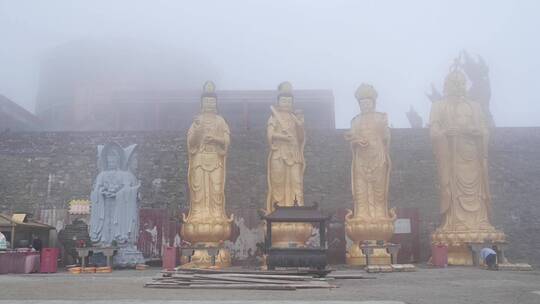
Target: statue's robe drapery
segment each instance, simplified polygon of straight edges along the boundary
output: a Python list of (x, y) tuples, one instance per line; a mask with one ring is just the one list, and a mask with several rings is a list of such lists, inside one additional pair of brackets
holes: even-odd
[[(275, 201), (282, 206), (291, 206), (296, 199), (299, 205), (303, 205), (303, 178), (305, 165), (304, 158), (305, 131), (303, 125), (303, 119), (290, 112), (280, 112), (274, 111), (267, 124), (267, 138), (270, 146), (270, 150), (267, 161), (268, 178), (267, 210), (272, 212)], [(291, 140), (278, 139), (275, 135), (280, 136), (290, 136)]]
[(362, 139), (367, 142), (367, 146), (363, 147), (357, 144), (351, 143), (352, 155), (353, 153), (351, 171), (353, 199), (355, 204), (354, 213), (354, 217), (384, 218), (388, 217), (387, 201), (390, 169), (390, 160), (388, 148), (390, 137), (388, 126), (387, 115), (384, 113), (375, 112), (357, 115), (352, 121), (351, 126), (350, 135), (352, 139)]
[[(463, 231), (490, 230), (494, 229), (489, 222), (490, 204), (490, 198), (488, 184), (487, 159), (487, 152), (488, 132), (481, 108), (478, 103), (465, 101), (449, 101), (444, 99), (433, 103), (430, 118), (430, 131), (435, 155), (438, 163), (441, 203), (441, 212), (443, 216), (443, 221), (439, 229), (443, 231)], [(457, 130), (449, 134), (447, 130)], [(475, 134), (469, 130), (476, 130)]]
[(106, 170), (99, 173), (96, 179), (93, 191), (91, 193), (91, 199), (92, 203), (91, 210), (90, 237), (93, 242), (109, 247), (114, 240), (120, 245), (126, 244), (131, 245), (136, 244), (138, 231), (138, 220), (139, 216), (138, 212), (137, 195), (140, 184), (136, 178), (130, 171), (118, 170)]
[[(196, 221), (210, 218), (222, 221), (226, 219), (225, 212), (225, 197), (224, 192), (226, 173), (226, 157), (228, 146), (230, 142), (230, 131), (228, 125), (222, 117), (216, 114), (200, 114), (195, 120), (188, 131), (189, 166), (188, 173), (188, 181), (190, 192), (190, 199), (191, 205), (188, 217), (189, 221)], [(217, 141), (207, 142), (204, 141), (205, 136), (213, 136)]]

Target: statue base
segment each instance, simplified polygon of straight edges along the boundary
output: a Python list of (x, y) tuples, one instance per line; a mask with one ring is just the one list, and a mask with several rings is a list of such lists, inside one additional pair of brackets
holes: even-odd
[(278, 223), (272, 223), (272, 247), (286, 248), (297, 247), (305, 247), (308, 240), (311, 237), (313, 228), (312, 224), (299, 222), (289, 223), (283, 222)]
[[(190, 268), (222, 268), (231, 266), (231, 259), (229, 250), (222, 247), (222, 243), (230, 238), (233, 219), (233, 214), (229, 219), (224, 216), (215, 218), (209, 217), (192, 219), (182, 214), (184, 224), (182, 225), (181, 232), (181, 237), (194, 245), (190, 248), (184, 248), (193, 250), (192, 256), (182, 256), (180, 260), (181, 267)], [(217, 250), (217, 256), (213, 256)]]
[[(376, 245), (378, 240), (386, 244), (392, 237), (394, 230), (394, 223), (396, 219), (395, 209), (389, 209), (389, 216), (375, 218), (358, 216), (356, 217), (353, 216), (353, 211), (348, 210), (345, 220), (345, 227), (346, 235), (353, 241), (353, 245), (347, 250), (346, 259), (346, 263), (350, 265), (362, 266), (367, 265), (366, 256), (362, 251), (360, 247), (360, 243), (367, 242), (371, 245)], [(373, 251), (369, 258), (369, 265), (391, 265), (392, 261), (391, 257), (386, 248), (372, 248)]]
[(181, 264), (183, 268), (225, 268), (231, 266), (231, 258), (229, 250), (225, 248), (219, 248), (219, 251), (215, 258), (215, 262), (213, 264), (212, 258), (207, 249), (202, 248), (200, 249), (194, 249), (193, 255), (191, 257), (191, 261), (188, 260), (188, 257), (182, 256), (181, 259)]
[[(346, 262), (348, 265), (359, 266), (366, 266), (367, 262), (366, 255), (362, 251), (357, 243), (350, 246), (346, 254)], [(391, 265), (392, 263), (391, 256), (386, 249), (382, 248), (373, 248), (373, 252), (370, 256), (370, 265)]]
[(448, 246), (448, 265), (452, 265), (471, 266), (473, 265), (473, 259), (472, 254), (470, 250), (465, 243), (464, 245), (454, 246)]
[(345, 218), (345, 228), (346, 234), (353, 242), (358, 243), (368, 240), (381, 240), (387, 242), (390, 240), (394, 232), (394, 223), (397, 217), (394, 208), (389, 210), (389, 217), (373, 217), (358, 216), (354, 217), (353, 211), (349, 210)]
[(366, 264), (366, 257), (363, 253), (358, 244), (354, 244), (349, 247), (349, 248), (346, 253), (346, 264), (356, 266), (365, 266)]
[(473, 255), (468, 245), (475, 243), (479, 244), (488, 242), (493, 244), (504, 243), (506, 242), (504, 233), (490, 226), (488, 229), (480, 230), (458, 231), (445, 230), (439, 228), (431, 235), (432, 243), (437, 244), (444, 244), (448, 246), (448, 265), (454, 265), (469, 266), (474, 265), (473, 260)]
[(133, 245), (129, 247), (123, 247), (119, 248), (116, 254), (113, 258), (113, 266), (119, 268), (135, 268), (137, 264), (144, 264), (145, 260), (141, 252), (137, 250)]

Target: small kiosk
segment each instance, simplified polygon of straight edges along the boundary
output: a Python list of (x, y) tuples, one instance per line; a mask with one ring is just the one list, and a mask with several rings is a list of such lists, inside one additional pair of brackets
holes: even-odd
[(54, 230), (55, 227), (32, 220), (25, 214), (15, 214), (11, 217), (0, 213), (0, 230), (5, 236), (10, 245), (10, 249), (14, 249), (18, 247), (29, 247), (32, 241), (32, 234), (37, 236), (43, 241), (43, 247), (48, 247), (50, 230)]
[[(43, 247), (42, 251), (51, 248), (47, 248), (49, 241), (49, 231), (56, 228), (33, 220), (23, 214), (15, 214), (11, 217), (0, 213), (0, 230), (10, 244), (10, 249), (0, 251), (0, 274), (11, 273), (27, 273), (40, 272), (40, 252), (36, 252), (30, 249), (32, 242), (32, 237), (37, 236), (42, 242)], [(43, 264), (50, 265), (56, 265), (56, 257), (49, 262)], [(49, 268), (54, 269), (46, 272), (55, 272), (57, 268), (45, 267), (48, 271)]]

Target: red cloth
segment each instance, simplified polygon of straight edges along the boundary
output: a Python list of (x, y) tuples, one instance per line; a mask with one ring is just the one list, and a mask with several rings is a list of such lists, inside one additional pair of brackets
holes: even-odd
[(11, 273), (27, 273), (38, 272), (40, 267), (40, 254), (37, 252), (6, 252), (4, 253), (0, 253), (0, 274)]
[(432, 262), (433, 266), (440, 267), (447, 267), (448, 263), (448, 247), (445, 245), (434, 245), (436, 244), (432, 245)]
[(172, 247), (168, 246), (164, 248), (164, 253), (162, 259), (162, 264), (163, 262), (162, 268), (166, 270), (174, 270), (174, 269), (178, 264), (178, 248), (176, 247)]
[(0, 252), (0, 274), (5, 274), (10, 272), (12, 261), (11, 263), (12, 257), (12, 255), (6, 252), (2, 252), (1, 254)]
[(41, 250), (40, 271), (42, 273), (56, 273), (57, 271), (57, 261), (59, 253), (59, 249), (57, 248), (44, 248)]

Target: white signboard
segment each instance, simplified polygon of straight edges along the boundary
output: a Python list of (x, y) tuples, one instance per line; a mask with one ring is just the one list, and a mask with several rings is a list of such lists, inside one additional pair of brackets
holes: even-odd
[(409, 218), (397, 218), (394, 224), (394, 233), (397, 234), (404, 234), (411, 233), (411, 222)]

